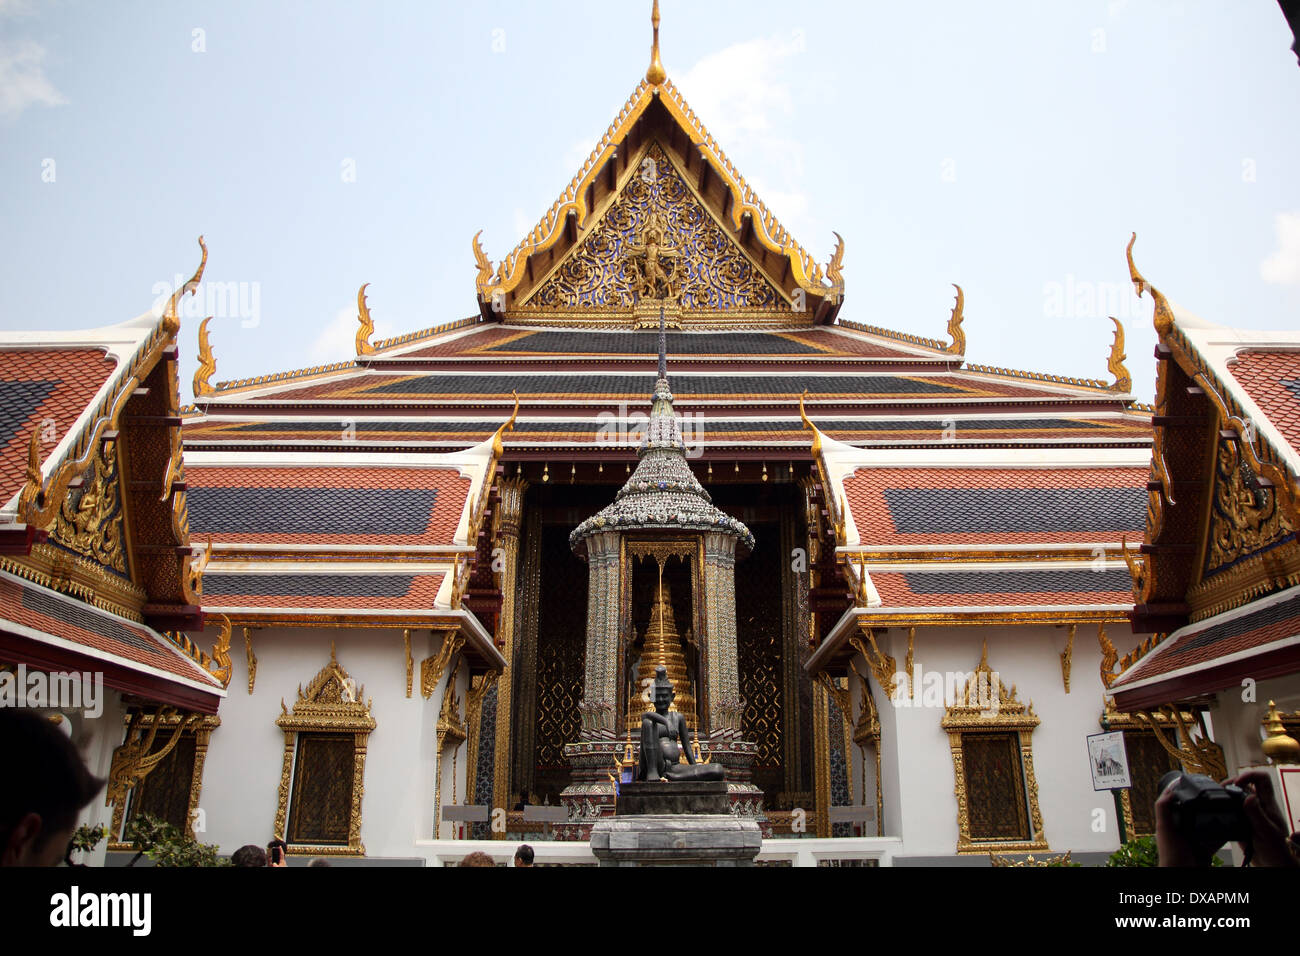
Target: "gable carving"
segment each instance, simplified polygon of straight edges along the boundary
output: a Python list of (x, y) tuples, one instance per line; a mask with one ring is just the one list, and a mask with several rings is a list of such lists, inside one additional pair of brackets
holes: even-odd
[(1260, 551), (1292, 535), (1295, 529), (1278, 503), (1276, 490), (1269, 482), (1261, 480), (1241, 454), (1238, 439), (1220, 439), (1216, 453), (1214, 482), (1205, 570), (1207, 576), (1240, 559)]
[(526, 303), (528, 309), (551, 310), (631, 310), (645, 281), (636, 264), (646, 226), (662, 222), (665, 246), (674, 262), (673, 291), (683, 310), (728, 310), (735, 309), (789, 311), (789, 303), (711, 216), (658, 144), (652, 142), (635, 173), (597, 223)]

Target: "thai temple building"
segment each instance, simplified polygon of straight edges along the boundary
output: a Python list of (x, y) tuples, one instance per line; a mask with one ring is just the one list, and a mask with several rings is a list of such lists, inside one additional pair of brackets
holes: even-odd
[[(9, 502), (4, 509), (0, 659), (56, 669), (87, 653), (127, 660), (110, 731), (97, 740), (102, 773), (116, 760), (125, 776), (91, 817), (111, 824), (110, 849), (122, 849), (122, 825), (145, 810), (191, 825), (224, 850), (280, 836), (295, 854), (435, 865), (483, 848), (507, 860), (520, 839), (537, 846), (540, 862), (595, 864), (585, 841), (593, 822), (613, 812), (657, 664), (667, 668), (703, 759), (727, 766), (732, 812), (759, 820), (768, 864), (925, 865), (1063, 855), (1096, 863), (1131, 835), (1152, 832), (1155, 783), (1167, 769), (1258, 766), (1300, 716), (1295, 589), (1300, 583), (1295, 340), (1259, 342), (1178, 315), (1128, 261), (1137, 287), (1155, 295), (1161, 377), (1154, 407), (1134, 396), (1118, 321), (1104, 379), (1065, 378), (966, 363), (965, 297), (959, 285), (943, 338), (920, 338), (873, 325), (869, 303), (853, 304), (842, 238), (820, 262), (774, 218), (672, 83), (660, 62), (657, 2), (650, 66), (585, 162), (536, 227), (496, 259), (466, 227), (477, 268), (460, 314), (429, 316), (429, 328), (375, 341), (365, 285), (358, 290), (356, 352), (333, 365), (214, 383), (217, 359), (204, 321), (191, 407), (176, 408), (175, 312), (60, 343), (0, 342), (0, 362), (21, 348), (59, 351), (7, 407)], [(1093, 789), (1086, 736), (1123, 730), (1133, 785), (1118, 798)], [(33, 437), (50, 405), (43, 384), (68, 375), (81, 384), (64, 406), (81, 416), (52, 451)], [(70, 638), (52, 621), (74, 600), (87, 623)], [(1257, 699), (1237, 701), (1241, 678), (1258, 681)]]

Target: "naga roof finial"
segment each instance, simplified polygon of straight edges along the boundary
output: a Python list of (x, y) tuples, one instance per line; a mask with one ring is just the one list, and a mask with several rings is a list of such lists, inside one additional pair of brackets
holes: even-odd
[(652, 12), (652, 20), (653, 36), (651, 56), (651, 61), (645, 76), (646, 81), (652, 86), (660, 86), (666, 79), (666, 72), (661, 61), (659, 47), (659, 33), (660, 17), (658, 0), (654, 0)]

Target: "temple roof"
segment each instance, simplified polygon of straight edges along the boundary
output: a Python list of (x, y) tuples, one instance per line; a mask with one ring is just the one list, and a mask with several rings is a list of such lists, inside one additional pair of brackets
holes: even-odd
[(633, 308), (637, 296), (624, 271), (624, 261), (652, 214), (662, 216), (670, 228), (669, 247), (692, 259), (682, 292), (683, 320), (735, 326), (738, 320), (800, 325), (832, 322), (843, 300), (842, 239), (826, 266), (819, 265), (776, 219), (741, 176), (670, 81), (640, 83), (572, 181), (539, 222), (502, 261), (493, 265), (474, 237), (479, 303), (485, 319), (526, 322), (558, 313), (590, 323)]
[(1300, 333), (1246, 331), (1215, 325), (1174, 304), (1140, 274), (1129, 245), (1129, 268), (1137, 291), (1154, 299), (1154, 322), (1158, 336), (1155, 435), (1147, 485), (1148, 505), (1140, 547), (1129, 557), (1135, 598), (1134, 630), (1155, 634), (1121, 661), (1112, 687), (1119, 707), (1130, 708), (1183, 701), (1221, 691), (1248, 677), (1255, 680), (1300, 671), (1300, 644), (1293, 635), (1297, 587), (1300, 582), (1300, 401)]

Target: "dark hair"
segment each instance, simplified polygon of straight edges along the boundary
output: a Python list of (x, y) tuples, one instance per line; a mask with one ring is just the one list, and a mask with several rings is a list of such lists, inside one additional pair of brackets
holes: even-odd
[(528, 866), (532, 866), (534, 861), (534, 850), (529, 844), (521, 844), (515, 854), (515, 859), (520, 862)]
[(39, 815), (43, 823), (39, 843), (42, 847), (52, 836), (72, 829), (81, 810), (89, 804), (104, 786), (105, 781), (92, 775), (86, 767), (77, 748), (65, 733), (41, 713), (25, 709), (0, 707), (0, 751), (5, 765), (5, 785), (0, 788), (0, 848), (5, 844), (12, 829), (30, 812)]
[(238, 849), (231, 856), (232, 865), (236, 867), (266, 867), (268, 863), (266, 851), (260, 846), (249, 844)]
[(288, 854), (288, 846), (286, 842), (279, 838), (273, 838), (266, 846), (266, 852), (268, 864), (275, 858), (274, 850), (279, 849), (279, 858), (278, 862), (285, 862)]

